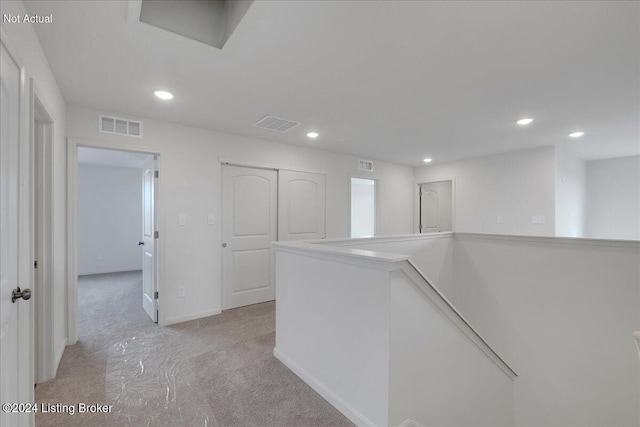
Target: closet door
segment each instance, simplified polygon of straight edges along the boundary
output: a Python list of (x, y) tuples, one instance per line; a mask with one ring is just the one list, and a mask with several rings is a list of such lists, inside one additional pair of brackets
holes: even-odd
[(280, 170), (278, 180), (278, 241), (321, 239), (325, 237), (326, 198), (325, 191), (325, 175), (321, 174), (284, 170)]
[(275, 170), (258, 169), (225, 165), (223, 171), (223, 308), (228, 309), (273, 300), (275, 296), (272, 252), (271, 243), (277, 240), (277, 184), (278, 176)]

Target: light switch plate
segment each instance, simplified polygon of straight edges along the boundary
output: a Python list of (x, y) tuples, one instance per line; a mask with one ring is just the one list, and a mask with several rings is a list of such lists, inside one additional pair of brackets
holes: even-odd
[(215, 223), (215, 216), (213, 214), (209, 214), (207, 218), (207, 224), (210, 225), (214, 225)]
[(187, 222), (187, 218), (186, 214), (180, 214), (178, 220), (178, 225), (181, 226), (186, 226)]

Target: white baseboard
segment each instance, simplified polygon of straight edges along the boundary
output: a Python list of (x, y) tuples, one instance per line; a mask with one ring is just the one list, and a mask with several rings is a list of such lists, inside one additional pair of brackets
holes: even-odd
[(377, 425), (370, 420), (337, 395), (327, 387), (321, 383), (276, 348), (274, 348), (274, 356), (284, 364), (288, 368), (300, 378), (351, 421), (358, 426), (374, 427)]
[(181, 316), (177, 316), (166, 319), (159, 318), (158, 323), (161, 326), (166, 326), (207, 317), (219, 314), (222, 312), (221, 308), (216, 308), (216, 309), (199, 312)]

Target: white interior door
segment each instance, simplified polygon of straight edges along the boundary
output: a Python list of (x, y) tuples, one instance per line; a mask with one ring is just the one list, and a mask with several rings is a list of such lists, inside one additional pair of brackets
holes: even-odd
[(325, 175), (284, 170), (280, 170), (278, 177), (278, 241), (320, 239), (325, 237), (325, 202), (326, 198), (325, 191)]
[(437, 182), (421, 184), (420, 199), (420, 233), (428, 233), (452, 231), (452, 181)]
[(156, 223), (155, 204), (157, 188), (156, 181), (156, 157), (151, 157), (146, 163), (143, 172), (143, 240), (141, 241), (143, 250), (143, 307), (153, 322), (157, 322), (158, 311), (157, 296), (157, 261), (156, 256), (157, 250)]
[[(4, 43), (0, 42), (0, 278), (0, 403), (28, 403), (24, 396), (33, 395), (33, 382), (23, 368), (33, 362), (30, 345), (31, 339), (31, 330), (29, 322), (25, 322), (25, 313), (29, 313), (28, 309), (30, 302), (23, 299), (12, 301), (13, 291), (19, 288), (19, 267), (20, 263), (19, 230), (25, 224), (20, 221), (20, 157), (21, 145), (20, 138), (22, 118), (22, 100), (23, 87), (22, 70), (9, 52)], [(0, 416), (0, 426), (15, 426), (26, 425), (30, 422), (28, 414), (20, 415), (16, 408), (10, 407), (8, 412), (3, 406)]]
[(271, 243), (277, 240), (277, 184), (278, 178), (277, 171), (224, 165), (223, 172), (223, 308), (228, 309), (273, 300), (275, 293)]

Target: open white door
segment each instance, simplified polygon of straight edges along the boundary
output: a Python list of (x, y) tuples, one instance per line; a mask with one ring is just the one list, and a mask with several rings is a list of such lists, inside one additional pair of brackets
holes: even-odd
[(284, 170), (280, 170), (278, 178), (278, 241), (321, 239), (325, 237), (325, 185), (325, 175), (319, 174)]
[(268, 301), (275, 299), (275, 292), (271, 243), (277, 240), (277, 185), (278, 177), (276, 171), (223, 165), (223, 308), (228, 309)]
[(420, 224), (419, 228), (421, 233), (447, 232), (452, 230), (452, 181), (441, 181), (436, 182), (421, 184), (420, 189)]
[(143, 170), (143, 239), (139, 243), (143, 249), (142, 253), (143, 259), (143, 307), (153, 322), (157, 322), (158, 311), (157, 296), (158, 298), (157, 287), (157, 242), (155, 205), (157, 188), (156, 181), (157, 178), (156, 157), (154, 156), (147, 161)]
[(0, 426), (15, 426), (28, 425), (33, 422), (33, 414), (20, 413), (19, 408), (12, 406), (5, 408), (4, 404), (33, 402), (33, 381), (29, 374), (33, 361), (31, 351), (31, 342), (32, 332), (29, 318), (30, 290), (20, 288), (19, 280), (27, 280), (20, 273), (21, 256), (25, 250), (19, 246), (20, 228), (25, 226), (20, 217), (28, 221), (29, 213), (21, 211), (20, 167), (27, 164), (21, 156), (22, 97), (24, 85), (22, 69), (2, 41), (0, 44), (0, 373), (0, 402), (4, 405), (0, 414)]

